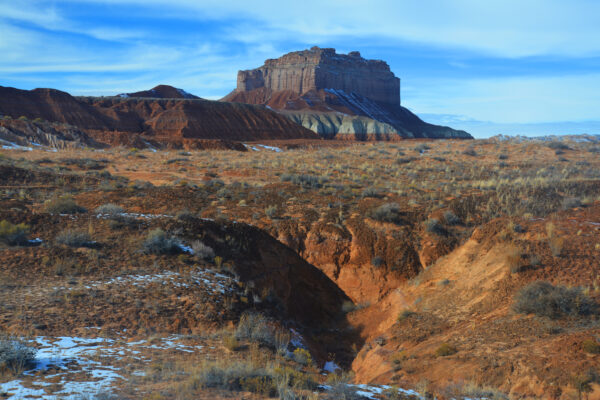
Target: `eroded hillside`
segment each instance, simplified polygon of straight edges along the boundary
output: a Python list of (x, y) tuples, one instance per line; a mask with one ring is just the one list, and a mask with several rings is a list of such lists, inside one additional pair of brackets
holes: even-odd
[[(248, 151), (156, 151), (117, 148), (100, 150), (3, 149), (0, 161), (2, 252), (2, 332), (25, 338), (43, 353), (64, 345), (59, 337), (73, 337), (73, 354), (48, 363), (11, 370), (4, 368), (5, 392), (48, 396), (68, 389), (67, 381), (83, 381), (80, 370), (94, 375), (88, 360), (102, 360), (100, 369), (116, 374), (102, 389), (121, 398), (136, 398), (137, 389), (164, 398), (257, 398), (288, 395), (281, 398), (390, 398), (435, 396), (439, 398), (570, 398), (581, 394), (598, 397), (600, 268), (600, 167), (594, 144), (572, 142), (485, 141), (404, 142), (383, 145), (310, 142), (248, 142)], [(99, 340), (93, 355), (76, 350)], [(125, 361), (114, 358), (122, 350)], [(262, 327), (256, 333), (248, 325)]]

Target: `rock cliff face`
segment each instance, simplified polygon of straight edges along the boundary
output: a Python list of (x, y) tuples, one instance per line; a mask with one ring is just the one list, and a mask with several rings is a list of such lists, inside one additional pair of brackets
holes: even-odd
[(349, 93), (356, 93), (376, 101), (393, 105), (400, 105), (400, 80), (391, 72), (387, 63), (379, 60), (367, 60), (361, 57), (359, 52), (351, 52), (347, 55), (337, 54), (334, 49), (314, 47), (309, 50), (288, 53), (280, 58), (266, 60), (264, 65), (257, 69), (238, 72), (238, 91), (248, 91), (264, 87), (275, 92), (288, 90), (300, 95), (315, 90), (333, 88)]
[(377, 60), (366, 60), (357, 52), (351, 52), (347, 55), (336, 53), (334, 49), (323, 49), (314, 47), (309, 50), (289, 53), (278, 59), (269, 59), (258, 69), (238, 72), (237, 88), (221, 101), (261, 104), (280, 111), (296, 122), (326, 138), (361, 140), (395, 140), (405, 138), (472, 138), (468, 133), (447, 127), (428, 124), (400, 104), (400, 80), (391, 72), (387, 63)]
[[(98, 141), (112, 145), (146, 146), (150, 142), (153, 146), (203, 148), (207, 146), (206, 142), (196, 142), (202, 140), (248, 141), (278, 139), (319, 139), (318, 135), (277, 113), (263, 107), (245, 104), (234, 104), (198, 99), (177, 98), (103, 97), (73, 97), (67, 93), (52, 89), (37, 89), (29, 91), (0, 86), (0, 115), (31, 120), (39, 119), (55, 123), (66, 124), (83, 132)], [(160, 87), (154, 89), (157, 94), (168, 95), (181, 94), (176, 88)], [(38, 123), (33, 129), (48, 127), (47, 133), (55, 135), (56, 127)], [(12, 126), (13, 137), (18, 130), (25, 136), (33, 136)], [(40, 140), (43, 135), (36, 133)]]

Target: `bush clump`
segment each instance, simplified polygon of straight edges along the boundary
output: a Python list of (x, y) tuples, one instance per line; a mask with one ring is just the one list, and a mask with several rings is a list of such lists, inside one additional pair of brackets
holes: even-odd
[(190, 211), (186, 209), (184, 209), (177, 212), (176, 217), (179, 221), (188, 221), (193, 220), (196, 216)]
[(470, 156), (477, 156), (477, 153), (474, 148), (471, 147), (466, 149), (462, 152), (462, 154)]
[(302, 174), (303, 175), (291, 174), (283, 174), (280, 178), (282, 182), (290, 182), (304, 188), (309, 188), (316, 189), (321, 188), (326, 181), (325, 177), (318, 177), (318, 176)]
[(23, 223), (19, 224), (13, 224), (3, 219), (0, 223), (0, 242), (11, 246), (23, 244), (27, 242), (27, 236), (29, 232), (29, 226)]
[(387, 203), (380, 206), (369, 211), (367, 215), (368, 217), (381, 222), (390, 222), (398, 224), (402, 222), (401, 216), (400, 207), (397, 203)]
[(383, 258), (379, 256), (374, 256), (371, 261), (371, 265), (377, 268), (381, 267), (384, 263), (384, 259)]
[(453, 346), (447, 343), (443, 343), (435, 350), (435, 355), (439, 357), (444, 357), (452, 355), (456, 353), (457, 353), (457, 349)]
[(278, 209), (276, 205), (270, 205), (272, 206), (268, 206), (265, 210), (265, 214), (271, 219), (276, 217)]
[(513, 307), (516, 312), (527, 314), (534, 314), (555, 319), (565, 316), (583, 316), (597, 313), (597, 305), (594, 301), (584, 294), (581, 288), (568, 288), (564, 286), (556, 286), (544, 281), (536, 281), (524, 287), (517, 293)]
[(198, 240), (196, 241), (192, 242), (191, 247), (197, 257), (206, 260), (210, 260), (214, 259), (215, 255), (214, 250), (210, 247), (206, 245), (202, 242)]
[(300, 364), (307, 366), (312, 365), (313, 362), (312, 357), (309, 351), (305, 349), (301, 348), (296, 348), (293, 353), (293, 359)]
[(569, 146), (565, 143), (558, 141), (551, 141), (546, 143), (546, 146), (551, 149), (556, 150), (571, 150)]
[(142, 252), (149, 254), (178, 254), (183, 252), (180, 241), (177, 238), (167, 235), (162, 229), (158, 228), (149, 232), (149, 233), (142, 245)]
[(54, 214), (71, 214), (82, 213), (86, 212), (86, 209), (76, 204), (76, 202), (69, 196), (61, 196), (48, 200), (45, 204), (45, 208), (47, 212)]
[(32, 364), (35, 359), (36, 349), (27, 345), (23, 340), (16, 338), (4, 336), (5, 337), (0, 337), (0, 372), (10, 372), (16, 375), (18, 375), (23, 372), (26, 368)]
[(593, 339), (587, 339), (582, 342), (582, 349), (586, 352), (592, 354), (600, 354), (600, 344), (597, 340)]
[(191, 381), (191, 385), (193, 389), (204, 388), (217, 388), (235, 391), (247, 391), (264, 395), (269, 397), (275, 394), (277, 389), (272, 375), (266, 370), (244, 361), (225, 360), (219, 361), (210, 361), (206, 360), (200, 366), (199, 373), (194, 376)]
[(425, 225), (425, 229), (427, 232), (432, 233), (438, 235), (445, 235), (447, 232), (439, 221), (440, 220), (434, 219), (429, 219), (423, 224)]
[(276, 330), (269, 323), (267, 319), (264, 315), (257, 313), (244, 313), (240, 318), (240, 319), (235, 332), (235, 337), (238, 339), (244, 339), (275, 347), (277, 339)]
[(83, 247), (91, 247), (94, 243), (90, 236), (87, 232), (67, 229), (61, 232), (57, 235), (55, 241), (59, 244), (65, 245), (76, 248)]
[(373, 187), (369, 187), (364, 189), (361, 195), (361, 197), (366, 198), (370, 198), (368, 197), (375, 198), (381, 197), (381, 191), (378, 189)]
[(451, 211), (447, 211), (445, 212), (444, 213), (444, 219), (447, 225), (457, 225), (461, 223), (461, 219), (454, 213)]

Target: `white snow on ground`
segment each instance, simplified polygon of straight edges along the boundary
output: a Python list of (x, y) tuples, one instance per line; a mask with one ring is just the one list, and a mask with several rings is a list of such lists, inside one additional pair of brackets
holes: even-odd
[[(166, 218), (173, 218), (173, 215), (163, 214), (154, 214), (132, 213), (120, 213), (116, 214), (123, 217), (127, 217), (139, 219), (145, 219)], [(96, 217), (99, 219), (108, 219), (114, 217), (114, 214), (103, 214), (99, 213)], [(69, 216), (67, 215), (61, 215), (62, 216)]]
[(266, 148), (265, 149), (277, 152), (283, 152), (283, 150), (277, 147), (265, 145), (261, 144), (256, 145), (264, 148)]
[(247, 145), (248, 144), (244, 144), (245, 147), (250, 149), (254, 151), (260, 151), (260, 149), (256, 148), (258, 147)]
[[(356, 389), (355, 393), (365, 398), (373, 400), (378, 400), (377, 395), (381, 395), (384, 390), (391, 389), (391, 386), (385, 385), (373, 386), (375, 385), (357, 384), (347, 384), (347, 386)], [(413, 390), (409, 390), (398, 388), (398, 393), (407, 396), (411, 396), (417, 399), (425, 399), (419, 393)], [(332, 389), (332, 387), (328, 385), (319, 385), (319, 388), (325, 391), (328, 391)]]
[[(214, 293), (222, 293), (234, 291), (232, 278), (209, 269), (198, 268), (187, 274), (182, 274), (178, 272), (170, 271), (164, 271), (160, 273), (140, 275), (130, 275), (120, 276), (104, 281), (94, 281), (84, 284), (85, 289), (101, 288), (108, 286), (121, 285), (125, 286), (132, 285), (138, 287), (146, 287), (153, 284), (171, 285), (175, 287), (183, 287), (187, 288), (193, 285), (201, 286), (206, 288)], [(74, 290), (74, 287), (63, 287), (61, 286), (54, 289), (67, 290)]]
[[(124, 337), (120, 340), (103, 338), (59, 337), (38, 337), (28, 342), (38, 348), (33, 369), (25, 372), (23, 378), (0, 384), (0, 397), (13, 400), (30, 399), (79, 399), (83, 396), (92, 396), (100, 392), (110, 391), (111, 386), (124, 378), (119, 367), (111, 365), (111, 361), (117, 361), (126, 356), (131, 356), (145, 363), (150, 363), (153, 357), (140, 357), (140, 349), (154, 349), (160, 351), (196, 352), (204, 347), (199, 345), (189, 345), (181, 343), (182, 337), (175, 334), (165, 338), (126, 343)], [(136, 375), (143, 375), (144, 371), (136, 371)]]
[[(363, 384), (359, 384), (355, 385), (348, 385), (359, 389), (356, 393), (360, 395), (369, 399), (376, 399), (375, 395), (380, 395), (383, 391), (391, 388), (391, 386), (385, 385), (378, 386), (374, 386)], [(397, 393), (407, 396), (414, 396), (415, 398), (422, 399), (423, 397), (417, 392), (413, 390), (408, 390), (399, 388)]]
[(18, 150), (31, 151), (34, 150), (30, 147), (21, 146), (15, 143), (1, 139), (0, 140), (1, 148), (3, 149), (14, 150)]
[(323, 369), (325, 371), (330, 372), (334, 372), (339, 369), (341, 369), (335, 362), (331, 361), (327, 361), (324, 366)]
[[(32, 398), (51, 399), (56, 398), (47, 393), (45, 387), (59, 385), (63, 388), (58, 393), (68, 398), (83, 395), (92, 395), (108, 387), (118, 379), (124, 379), (110, 366), (105, 366), (101, 362), (92, 360), (100, 346), (112, 345), (114, 340), (101, 338), (91, 339), (72, 337), (60, 337), (56, 338), (38, 337), (31, 342), (37, 344), (38, 349), (35, 359), (36, 363), (34, 369), (24, 372), (25, 377), (36, 377), (35, 381), (30, 384), (25, 384), (22, 379), (0, 384), (0, 392), (8, 394), (8, 399), (28, 399)], [(68, 375), (83, 372), (92, 379), (74, 382)], [(51, 366), (53, 372), (40, 374), (40, 372), (48, 371)]]
[(155, 153), (157, 152), (157, 149), (152, 146), (152, 144), (147, 141), (143, 139), (142, 140), (146, 146), (147, 146), (149, 150)]
[(194, 254), (194, 250), (189, 246), (183, 245), (184, 244), (179, 244), (179, 246), (181, 249), (181, 250), (185, 252), (193, 255)]
[(0, 384), (0, 393), (6, 393), (10, 394), (8, 399), (17, 399), (38, 398), (46, 392), (42, 389), (36, 389), (26, 388), (22, 386), (20, 380), (14, 380), (9, 382)]
[(248, 145), (249, 144), (244, 144), (245, 147), (254, 151), (261, 151), (260, 147), (264, 149), (276, 152), (283, 152), (283, 150), (279, 148), (274, 146), (270, 146), (261, 144), (257, 144), (256, 146)]
[(291, 334), (291, 338), (290, 343), (296, 348), (301, 348), (306, 349), (306, 346), (303, 338), (301, 334), (294, 329), (292, 327), (290, 330)]

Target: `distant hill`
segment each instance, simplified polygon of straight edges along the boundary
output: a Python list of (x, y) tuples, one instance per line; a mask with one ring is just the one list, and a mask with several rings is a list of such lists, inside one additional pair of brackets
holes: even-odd
[[(206, 146), (206, 140), (229, 141), (250, 141), (278, 139), (319, 139), (318, 135), (306, 129), (287, 118), (264, 107), (244, 104), (235, 104), (199, 99), (177, 98), (107, 97), (74, 97), (67, 93), (53, 89), (45, 89), (23, 90), (0, 86), (0, 115), (15, 118), (23, 117), (29, 120), (39, 119), (50, 122), (67, 124), (80, 130), (96, 141), (112, 145), (187, 147)], [(161, 89), (160, 93), (167, 95), (173, 94), (170, 89)], [(177, 89), (172, 88), (178, 93), (183, 96)]]
[(200, 97), (194, 95), (187, 92), (182, 89), (177, 88), (167, 85), (159, 85), (149, 90), (146, 90), (137, 92), (120, 94), (119, 93), (118, 97), (127, 98), (131, 97), (140, 98), (152, 98), (175, 99), (175, 98), (182, 99), (200, 99)]

